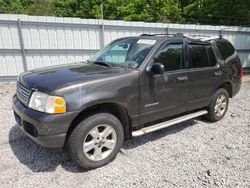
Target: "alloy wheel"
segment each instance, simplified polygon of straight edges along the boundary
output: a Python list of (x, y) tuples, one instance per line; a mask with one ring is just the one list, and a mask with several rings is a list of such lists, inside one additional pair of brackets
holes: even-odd
[(85, 138), (83, 144), (83, 149), (84, 153), (88, 159), (94, 161), (98, 161), (102, 160), (106, 158), (111, 154), (114, 149), (116, 145), (117, 139), (117, 135), (115, 129), (111, 126), (106, 124), (102, 124), (95, 127), (91, 130), (89, 132)]
[(216, 116), (220, 117), (220, 116), (224, 115), (225, 112), (227, 107), (227, 100), (225, 95), (221, 94), (222, 95), (219, 95), (216, 101), (216, 102), (215, 106), (214, 111), (216, 115)]

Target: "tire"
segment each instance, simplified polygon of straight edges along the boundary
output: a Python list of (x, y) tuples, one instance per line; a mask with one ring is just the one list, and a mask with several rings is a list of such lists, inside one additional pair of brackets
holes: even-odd
[[(229, 102), (229, 95), (226, 89), (222, 88), (219, 88), (214, 95), (212, 100), (210, 104), (207, 108), (208, 112), (208, 114), (204, 116), (208, 121), (215, 122), (221, 120), (225, 115), (227, 111)], [(221, 102), (221, 103), (219, 102), (220, 100)]]
[(121, 123), (114, 115), (107, 113), (99, 113), (88, 117), (78, 124), (69, 137), (67, 144), (67, 148), (71, 157), (76, 163), (80, 168), (87, 169), (94, 169), (105, 165), (109, 163), (114, 160), (122, 145), (124, 137), (124, 131)]

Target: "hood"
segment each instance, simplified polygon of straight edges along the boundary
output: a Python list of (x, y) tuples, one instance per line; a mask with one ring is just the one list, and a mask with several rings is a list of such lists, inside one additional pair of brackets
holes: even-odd
[(60, 65), (51, 67), (43, 68), (25, 72), (18, 77), (18, 81), (22, 83), (30, 88), (38, 89), (40, 91), (47, 92), (66, 86), (71, 85), (78, 82), (85, 82), (108, 77), (113, 76), (120, 73), (130, 71), (127, 69), (115, 68), (111, 68), (93, 64), (78, 63), (74, 64)]

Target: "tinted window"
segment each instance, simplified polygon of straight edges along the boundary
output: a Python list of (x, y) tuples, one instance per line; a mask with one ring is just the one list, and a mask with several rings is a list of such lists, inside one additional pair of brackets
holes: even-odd
[(207, 53), (206, 46), (196, 45), (190, 45), (189, 48), (189, 55), (190, 61), (189, 61), (192, 68), (207, 67), (209, 66), (209, 62)]
[(216, 59), (214, 52), (211, 46), (210, 46), (206, 48), (208, 49), (207, 50), (209, 58), (209, 62), (210, 66), (215, 66), (217, 62)]
[(169, 44), (167, 45), (161, 49), (159, 53), (156, 57), (155, 63), (156, 62), (160, 63), (164, 65), (165, 71), (169, 71), (181, 69), (183, 68), (183, 51), (182, 44)]
[(197, 68), (204, 67), (215, 66), (216, 64), (216, 60), (215, 55), (211, 46), (199, 45), (189, 45), (189, 67), (192, 68)]
[(219, 48), (221, 54), (224, 60), (230, 56), (234, 54), (235, 50), (231, 43), (224, 41), (223, 42), (221, 41), (216, 43), (218, 48)]

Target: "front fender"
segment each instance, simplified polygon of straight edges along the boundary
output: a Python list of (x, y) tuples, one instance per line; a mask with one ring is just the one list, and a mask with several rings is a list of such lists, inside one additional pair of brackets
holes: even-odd
[(65, 98), (67, 111), (71, 112), (72, 111), (82, 111), (87, 108), (94, 105), (98, 104), (107, 103), (115, 103), (121, 105), (126, 108), (130, 116), (135, 116), (139, 114), (139, 95), (138, 78), (138, 74), (134, 73), (129, 75), (125, 77), (121, 77), (110, 80), (106, 80), (104, 79), (81, 84), (72, 85), (66, 88), (62, 88), (53, 92), (54, 95), (62, 96)]

